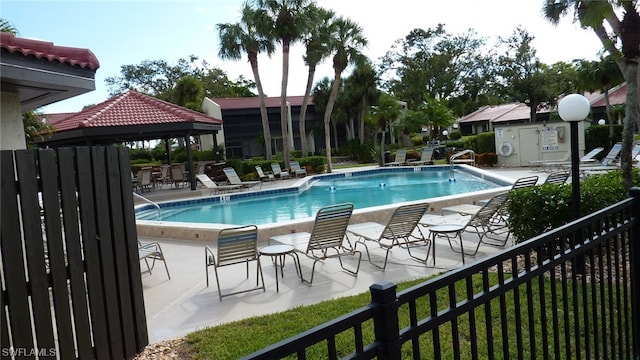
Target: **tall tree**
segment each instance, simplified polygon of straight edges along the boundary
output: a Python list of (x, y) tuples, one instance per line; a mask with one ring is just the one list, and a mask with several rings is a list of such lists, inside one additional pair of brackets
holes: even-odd
[(331, 47), (334, 53), (333, 60), (334, 78), (332, 84), (324, 115), (325, 140), (327, 160), (327, 171), (332, 172), (330, 137), (330, 124), (331, 116), (341, 83), (341, 77), (342, 73), (350, 63), (362, 57), (361, 48), (367, 45), (367, 41), (363, 34), (362, 28), (354, 22), (348, 19), (340, 17), (335, 20), (333, 24), (333, 33)]
[(241, 78), (237, 83), (230, 80), (223, 70), (216, 68), (211, 68), (206, 61), (198, 61), (197, 57), (191, 55), (188, 59), (179, 59), (175, 65), (171, 65), (164, 60), (145, 60), (139, 64), (121, 65), (121, 76), (106, 77), (105, 82), (109, 89), (110, 96), (114, 96), (127, 90), (132, 89), (163, 100), (172, 101), (172, 93), (179, 79), (188, 76), (195, 78), (203, 87), (205, 96), (212, 97), (225, 97), (252, 96), (250, 89), (254, 85)]
[[(312, 0), (255, 0), (258, 7), (258, 11), (262, 13), (264, 19), (270, 19), (271, 28), (270, 33), (273, 37), (279, 40), (281, 44), (283, 57), (282, 68), (281, 99), (280, 109), (281, 119), (283, 151), (285, 166), (290, 168), (290, 154), (291, 144), (289, 144), (289, 133), (287, 104), (287, 94), (289, 63), (290, 46), (301, 39), (307, 25), (307, 9)], [(270, 23), (265, 21), (265, 25)]]
[(598, 1), (576, 0), (545, 0), (543, 4), (543, 11), (546, 18), (555, 25), (563, 17), (571, 13), (583, 28), (592, 30), (600, 40), (605, 50), (616, 60), (627, 84), (627, 93), (622, 138), (621, 165), (624, 185), (628, 188), (632, 186), (632, 164), (631, 153), (633, 144), (634, 126), (640, 129), (639, 100), (638, 86), (640, 75), (638, 71), (638, 61), (640, 61), (640, 14), (638, 10), (638, 0), (616, 0)]
[(260, 111), (262, 123), (265, 146), (265, 157), (268, 161), (272, 158), (271, 135), (265, 101), (265, 96), (260, 77), (258, 66), (258, 54), (265, 53), (270, 57), (275, 50), (273, 38), (269, 35), (265, 29), (263, 13), (251, 7), (249, 3), (245, 2), (241, 10), (241, 17), (240, 22), (234, 24), (228, 23), (217, 25), (220, 39), (220, 45), (219, 56), (224, 59), (240, 60), (243, 53), (247, 54), (254, 78), (260, 101)]
[(500, 40), (506, 47), (505, 53), (498, 58), (498, 72), (501, 80), (504, 93), (512, 101), (522, 102), (528, 106), (530, 111), (530, 122), (535, 122), (539, 106), (546, 103), (553, 102), (558, 95), (554, 93), (548, 85), (547, 76), (547, 66), (539, 61), (536, 55), (536, 51), (532, 46), (533, 37), (525, 29), (518, 27), (510, 38)]
[[(458, 103), (475, 102), (492, 89), (489, 85), (493, 77), (493, 50), (484, 48), (486, 40), (470, 30), (464, 33), (455, 35), (448, 33), (442, 23), (433, 28), (425, 29), (413, 29), (403, 38), (398, 40), (382, 60), (382, 69), (387, 76), (393, 76), (386, 84), (387, 89), (395, 96), (407, 102), (409, 109), (415, 109), (430, 98), (435, 98), (451, 100), (458, 98)], [(471, 108), (476, 109), (478, 104), (474, 104)], [(460, 104), (459, 108), (465, 108), (464, 104)]]
[(308, 7), (308, 25), (303, 40), (306, 49), (304, 60), (308, 68), (308, 74), (304, 97), (301, 107), (299, 121), (299, 130), (301, 142), (301, 148), (303, 156), (308, 155), (308, 148), (306, 138), (306, 113), (312, 89), (317, 65), (331, 54), (329, 45), (330, 41), (331, 30), (329, 26), (333, 21), (335, 14), (333, 11), (324, 9), (313, 4)]
[(177, 81), (172, 93), (172, 103), (194, 110), (199, 111), (204, 94), (204, 90), (202, 85), (194, 76), (185, 76)]
[(381, 139), (379, 147), (379, 156), (380, 154), (379, 163), (382, 167), (384, 163), (384, 148), (386, 136), (386, 132), (389, 127), (389, 125), (399, 117), (401, 112), (401, 103), (396, 99), (390, 95), (385, 93), (382, 93), (377, 104), (372, 109), (372, 117), (376, 122), (381, 133)]
[(609, 96), (609, 90), (613, 87), (623, 82), (624, 78), (614, 59), (610, 55), (600, 59), (599, 61), (593, 61), (581, 60), (575, 62), (579, 83), (581, 90), (593, 92), (597, 90), (604, 93), (606, 114), (609, 121), (609, 139), (610, 145), (613, 145), (614, 129), (614, 125)]
[(356, 107), (358, 111), (358, 137), (361, 145), (365, 143), (365, 122), (370, 105), (378, 101), (380, 94), (377, 85), (379, 80), (379, 76), (377, 72), (369, 61), (365, 60), (357, 63), (350, 76), (344, 81), (346, 82), (345, 89), (352, 97), (356, 98)]

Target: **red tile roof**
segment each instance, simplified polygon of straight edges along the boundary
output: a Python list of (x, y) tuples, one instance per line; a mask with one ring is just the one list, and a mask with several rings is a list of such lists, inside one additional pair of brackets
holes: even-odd
[(21, 38), (17, 37), (10, 33), (0, 32), (0, 48), (4, 49), (12, 53), (17, 52), (25, 56), (32, 56), (38, 59), (46, 59), (49, 61), (56, 61), (60, 63), (65, 63), (83, 68), (87, 68), (94, 70), (98, 69), (100, 65), (96, 56), (88, 49), (60, 46), (51, 42)]
[(494, 106), (486, 106), (482, 107), (476, 111), (459, 119), (459, 122), (462, 123), (482, 121), (492, 121), (515, 109), (522, 104), (514, 103), (506, 104)]
[(61, 131), (81, 128), (161, 124), (183, 122), (196, 122), (214, 124), (222, 124), (222, 120), (211, 117), (199, 112), (192, 110), (130, 90), (104, 102), (86, 109), (52, 124), (57, 131)]
[[(211, 100), (219, 105), (222, 110), (243, 109), (260, 108), (260, 101), (259, 97), (242, 97), (240, 98), (214, 98), (209, 100)], [(280, 97), (265, 97), (265, 103), (267, 108), (275, 107), (280, 108)], [(301, 106), (304, 96), (288, 96), (287, 99), (292, 106)], [(310, 96), (309, 105), (313, 105), (313, 97)]]
[[(610, 105), (618, 105), (626, 103), (627, 90), (627, 86), (626, 82), (609, 90), (609, 99)], [(606, 102), (604, 94), (599, 94), (599, 96), (591, 100), (591, 107), (606, 107)]]

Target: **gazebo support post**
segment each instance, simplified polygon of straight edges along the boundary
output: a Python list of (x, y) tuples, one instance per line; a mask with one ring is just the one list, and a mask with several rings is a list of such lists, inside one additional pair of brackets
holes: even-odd
[(185, 144), (187, 153), (188, 163), (188, 169), (189, 179), (191, 186), (191, 190), (196, 190), (196, 178), (194, 175), (194, 168), (192, 152), (191, 145), (190, 137), (191, 137), (189, 132), (185, 137)]
[(172, 164), (171, 157), (170, 138), (169, 139), (168, 137), (163, 139), (165, 143), (165, 152), (167, 156), (167, 164), (170, 166)]

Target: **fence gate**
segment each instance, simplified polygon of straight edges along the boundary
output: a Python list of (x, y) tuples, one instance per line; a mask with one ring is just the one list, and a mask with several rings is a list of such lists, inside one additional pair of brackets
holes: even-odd
[(70, 359), (130, 359), (148, 344), (148, 338), (139, 265), (128, 149), (115, 147), (78, 147), (60, 149), (0, 151), (1, 176), (0, 208), (0, 279), (2, 284), (0, 342), (1, 359), (49, 358)]

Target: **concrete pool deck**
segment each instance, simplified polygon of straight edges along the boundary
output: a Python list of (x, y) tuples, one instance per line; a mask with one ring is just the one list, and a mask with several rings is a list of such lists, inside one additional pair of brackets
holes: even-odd
[[(355, 278), (341, 270), (337, 258), (318, 263), (313, 286), (302, 285), (289, 258), (284, 268), (284, 277), (279, 279), (279, 292), (276, 292), (274, 266), (268, 257), (261, 257), (266, 291), (258, 291), (227, 297), (219, 301), (214, 272), (210, 269), (210, 287), (205, 285), (204, 245), (213, 245), (213, 241), (166, 239), (139, 235), (141, 242), (159, 242), (166, 257), (171, 275), (170, 281), (161, 265), (157, 264), (152, 274), (143, 273), (142, 278), (150, 343), (181, 337), (189, 333), (203, 328), (254, 316), (280, 312), (299, 306), (312, 304), (331, 299), (366, 292), (372, 284), (381, 281), (399, 282), (424, 277), (462, 266), (460, 255), (451, 251), (446, 241), (436, 241), (437, 268), (429, 267), (410, 259), (405, 249), (395, 249), (391, 252), (386, 271), (381, 271), (369, 263), (364, 252), (359, 275)], [(237, 286), (247, 285), (243, 265), (220, 268), (223, 292)], [(513, 180), (525, 176), (538, 175), (543, 182), (547, 174), (530, 170), (530, 169), (489, 169), (500, 176)], [(482, 245), (476, 257), (466, 257), (467, 264), (502, 250), (495, 247)], [(263, 184), (263, 188), (290, 185), (299, 180), (292, 179), (272, 182)], [(302, 270), (306, 277), (310, 274), (312, 261), (301, 255)], [(369, 245), (374, 259), (378, 264), (384, 257), (384, 251)], [(167, 190), (173, 196), (193, 196), (189, 190)], [(144, 195), (155, 201), (162, 201), (164, 190)], [(259, 233), (261, 247), (266, 244), (268, 236)], [(255, 285), (255, 271), (251, 271), (248, 285)], [(472, 236), (464, 241), (478, 241)], [(362, 246), (358, 246), (359, 250), (365, 251)]]

